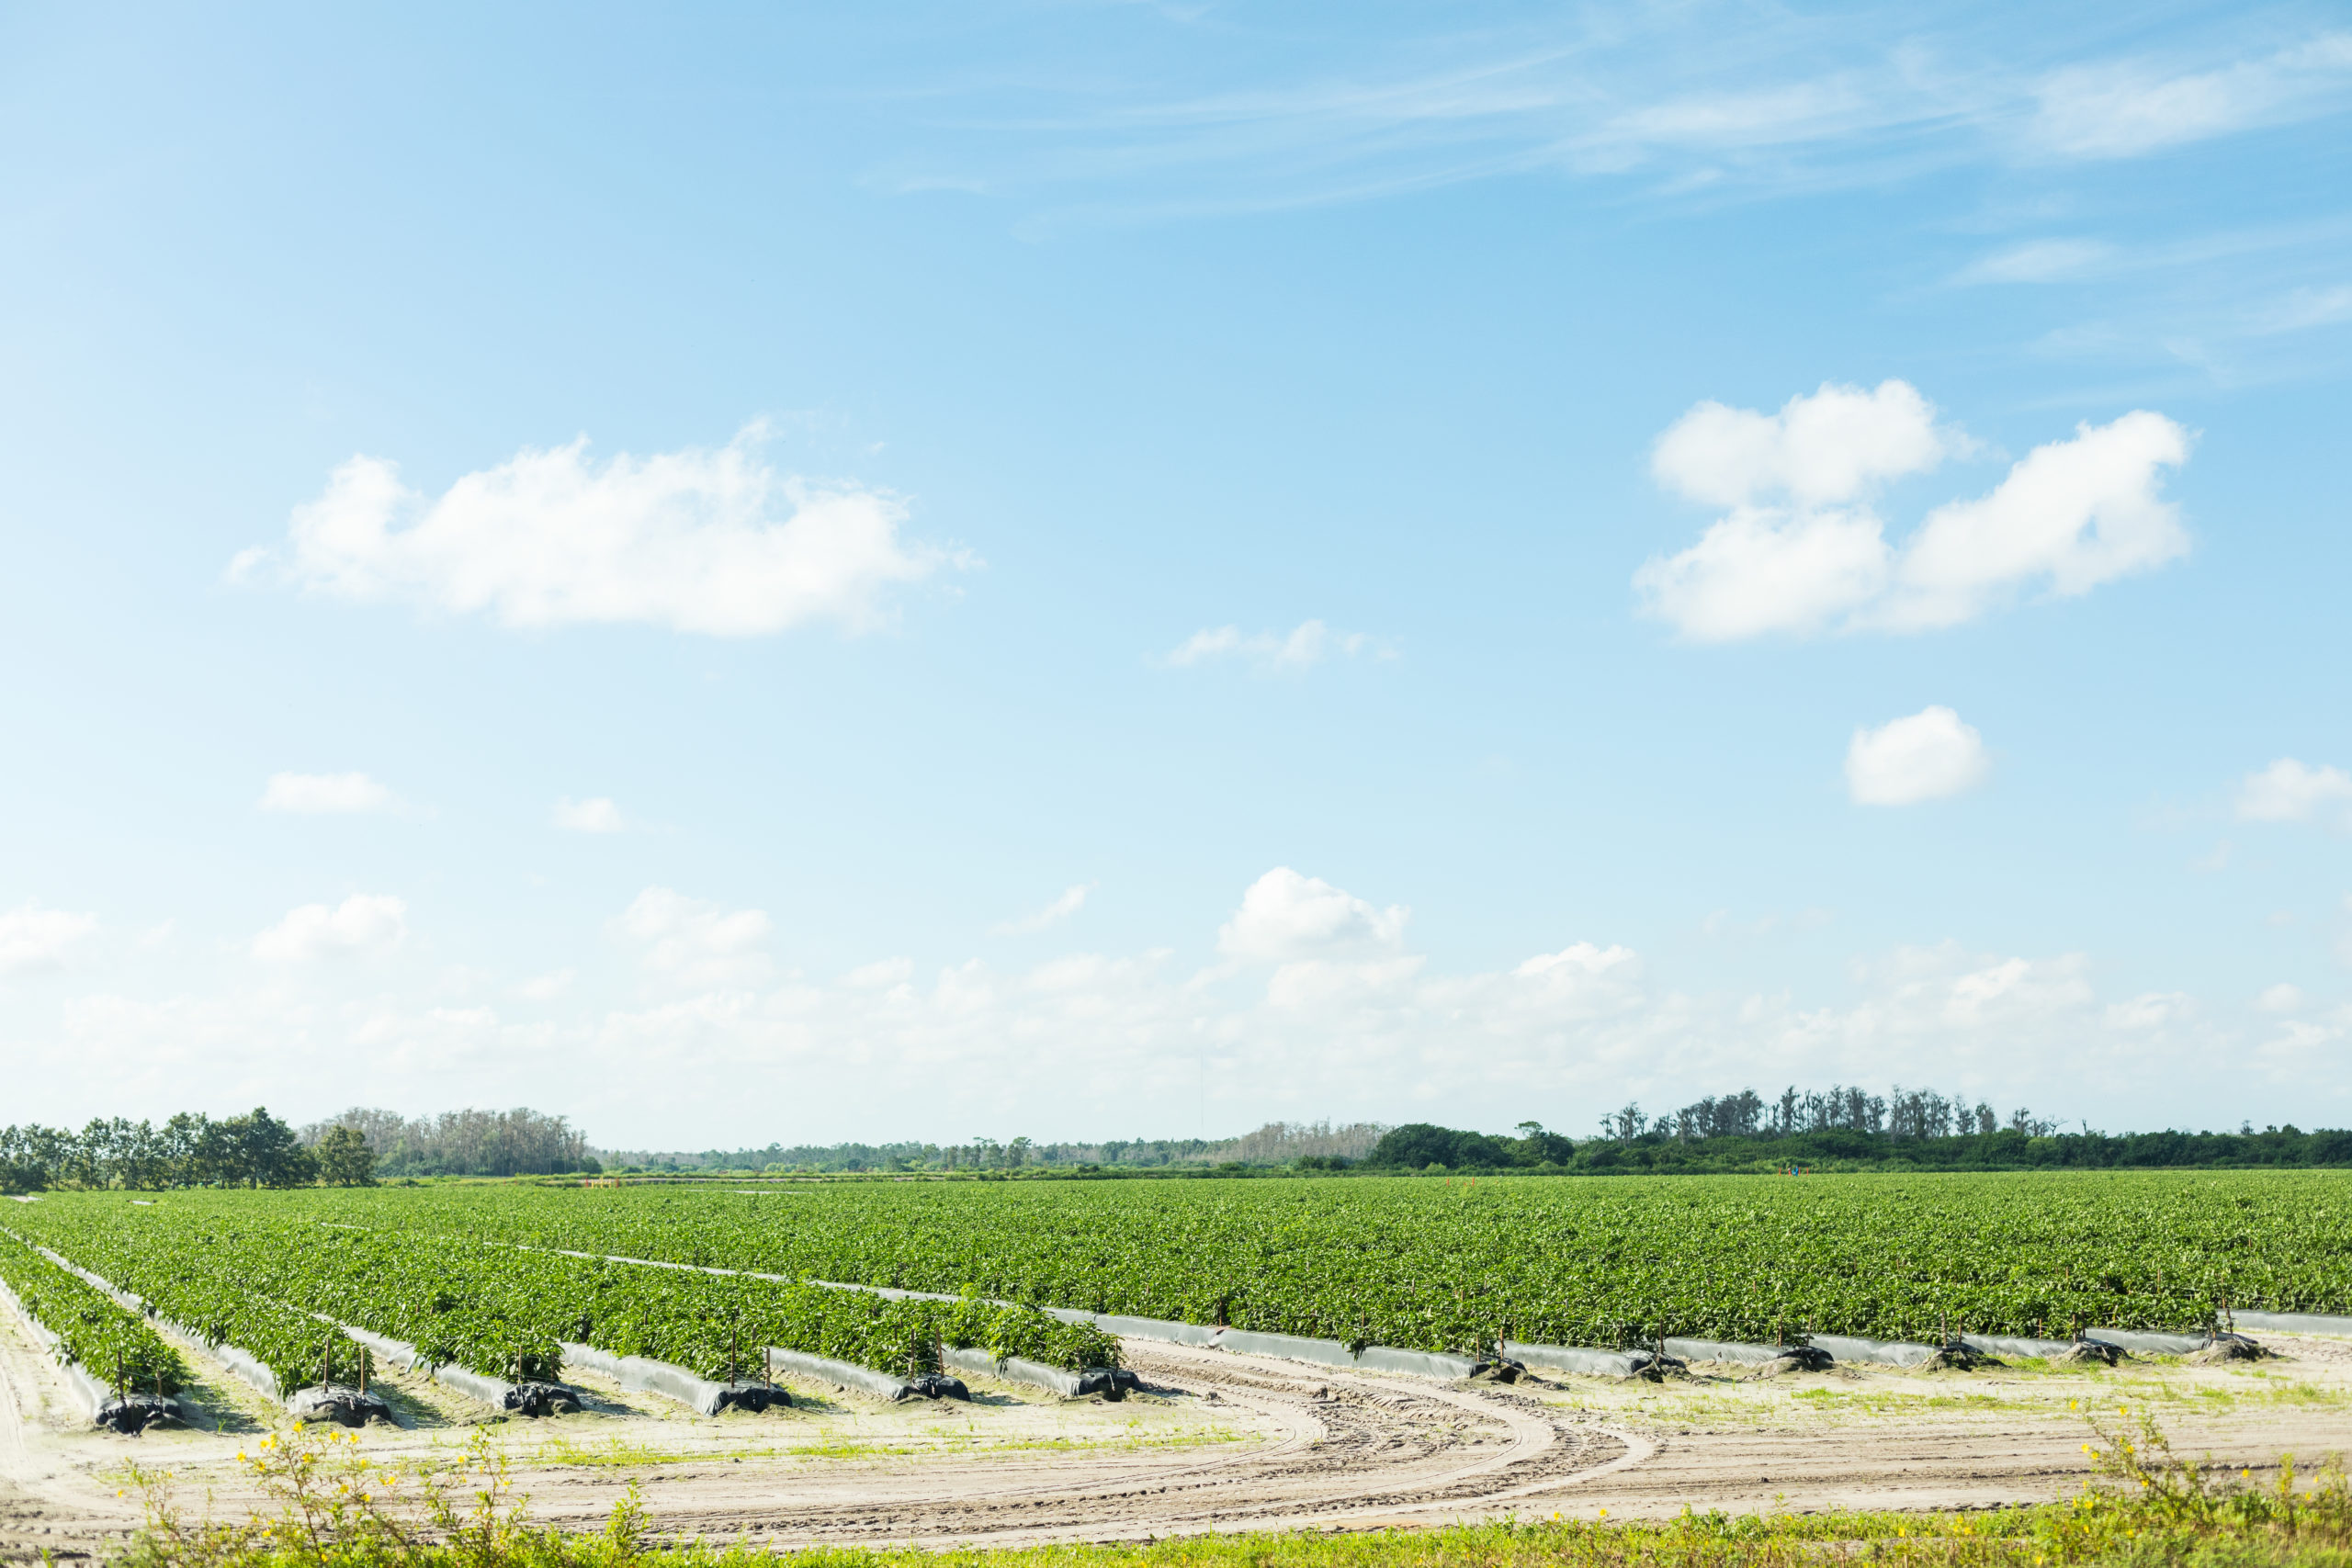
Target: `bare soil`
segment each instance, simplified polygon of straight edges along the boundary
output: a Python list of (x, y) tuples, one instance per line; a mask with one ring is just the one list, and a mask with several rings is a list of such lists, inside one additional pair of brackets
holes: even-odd
[[(1131, 1341), (1125, 1348), (1149, 1391), (1119, 1403), (1062, 1400), (1028, 1387), (975, 1380), (973, 1401), (887, 1404), (826, 1385), (791, 1382), (797, 1408), (703, 1418), (673, 1403), (582, 1375), (583, 1413), (536, 1421), (509, 1419), (410, 1374), (380, 1382), (399, 1425), (368, 1429), (360, 1447), (380, 1461), (451, 1465), (482, 1427), (512, 1458), (536, 1520), (595, 1529), (634, 1480), (661, 1535), (791, 1546), (815, 1543), (1020, 1544), (1250, 1529), (1353, 1529), (1511, 1517), (1639, 1517), (1698, 1510), (1956, 1509), (2056, 1499), (2087, 1476), (2082, 1408), (2151, 1407), (2185, 1454), (2207, 1452), (2265, 1472), (2287, 1450), (2306, 1461), (2352, 1450), (2352, 1342), (2267, 1336), (2282, 1359), (2209, 1367), (2135, 1360), (2112, 1369), (2020, 1367), (1916, 1373), (1846, 1367), (1756, 1381), (1745, 1368), (1704, 1367), (1659, 1385), (1586, 1378), (1476, 1386)], [(0, 1314), (0, 1559), (102, 1557), (141, 1522), (137, 1492), (123, 1495), (126, 1461), (169, 1473), (189, 1512), (237, 1518), (261, 1504), (234, 1457), (285, 1417), (190, 1346), (189, 1426), (127, 1438), (87, 1428), (61, 1378), (12, 1316)]]

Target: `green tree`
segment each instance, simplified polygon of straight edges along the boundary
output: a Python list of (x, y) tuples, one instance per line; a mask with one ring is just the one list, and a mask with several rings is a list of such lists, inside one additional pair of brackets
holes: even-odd
[(317, 1162), (321, 1179), (327, 1186), (359, 1187), (376, 1185), (373, 1174), (374, 1154), (362, 1132), (348, 1125), (336, 1125), (327, 1130), (311, 1151)]
[(214, 1179), (229, 1186), (283, 1187), (304, 1184), (317, 1177), (317, 1163), (289, 1124), (270, 1116), (265, 1108), (257, 1108), (251, 1113), (209, 1123), (203, 1131), (198, 1158)]

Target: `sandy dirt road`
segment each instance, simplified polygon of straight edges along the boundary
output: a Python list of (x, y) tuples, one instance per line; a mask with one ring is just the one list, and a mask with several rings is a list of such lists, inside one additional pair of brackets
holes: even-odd
[[(2154, 1407), (2180, 1447), (2267, 1468), (2281, 1453), (2352, 1452), (2352, 1346), (2279, 1338), (2288, 1359), (2220, 1368), (2147, 1363), (2072, 1373), (2020, 1369), (1914, 1375), (1848, 1369), (1755, 1382), (1717, 1368), (1659, 1384), (1574, 1379), (1503, 1387), (1336, 1371), (1282, 1360), (1136, 1342), (1127, 1350), (1153, 1392), (1121, 1403), (1063, 1401), (1015, 1385), (976, 1384), (974, 1402), (886, 1405), (819, 1385), (794, 1385), (801, 1408), (702, 1419), (668, 1402), (582, 1377), (589, 1409), (548, 1421), (501, 1420), (430, 1383), (402, 1375), (385, 1385), (401, 1424), (365, 1432), (359, 1447), (380, 1462), (449, 1465), (481, 1430), (510, 1455), (537, 1520), (595, 1529), (634, 1481), (660, 1534), (786, 1546), (817, 1543), (1008, 1544), (1273, 1529), (1357, 1529), (1508, 1517), (1645, 1517), (1707, 1508), (1978, 1507), (2064, 1496), (2086, 1476), (2080, 1405)], [(62, 1382), (15, 1322), (0, 1323), (0, 1557), (102, 1555), (140, 1521), (136, 1496), (118, 1496), (126, 1460), (171, 1473), (189, 1511), (237, 1517), (260, 1503), (234, 1460), (277, 1421), (264, 1402), (195, 1353), (190, 1427), (126, 1438), (79, 1428)]]

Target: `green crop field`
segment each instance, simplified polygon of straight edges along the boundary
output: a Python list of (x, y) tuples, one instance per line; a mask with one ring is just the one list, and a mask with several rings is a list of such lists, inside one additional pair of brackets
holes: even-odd
[(79, 1363), (97, 1382), (127, 1391), (173, 1394), (182, 1387), (187, 1371), (180, 1357), (141, 1318), (11, 1235), (0, 1235), (0, 1279), (25, 1310), (57, 1337), (56, 1351), (62, 1360)]
[[(374, 1227), (322, 1213), (316, 1194), (187, 1190), (144, 1202), (108, 1193), (52, 1194), (6, 1217), (24, 1235), (143, 1299), (164, 1318), (254, 1354), (288, 1390), (317, 1382), (322, 1367), (354, 1380), (365, 1352), (334, 1326), (344, 1324), (414, 1344), (429, 1361), (517, 1381), (560, 1376), (561, 1340), (679, 1363), (707, 1377), (757, 1374), (763, 1346), (801, 1350), (896, 1371), (932, 1370), (939, 1346), (977, 1347), (1072, 1368), (1117, 1365), (1117, 1343), (1088, 1325), (1062, 1324), (1030, 1306), (888, 1301), (866, 1292), (571, 1257), (485, 1241), (483, 1232)], [(526, 1189), (499, 1189), (511, 1201), (527, 1201)]]
[(1471, 1350), (1497, 1337), (1606, 1347), (1667, 1334), (1762, 1341), (1811, 1330), (1917, 1339), (1950, 1328), (2062, 1336), (2075, 1325), (2194, 1329), (2232, 1307), (2352, 1311), (2352, 1173), (2233, 1172), (1673, 1178), (1603, 1182), (1521, 1178), (1143, 1182), (923, 1182), (834, 1184), (772, 1190), (481, 1186), (268, 1192), (179, 1192), (142, 1208), (114, 1193), (54, 1194), (8, 1218), (89, 1268), (201, 1236), (285, 1267), (251, 1275), (256, 1291), (424, 1344), (444, 1314), (450, 1359), (511, 1364), (518, 1333), (536, 1348), (587, 1319), (592, 1340), (710, 1369), (732, 1324), (754, 1314), (774, 1343), (888, 1363), (927, 1331), (956, 1343), (1001, 1333), (1064, 1365), (1091, 1359), (1095, 1348), (1054, 1340), (1049, 1319), (983, 1333), (967, 1324), (942, 1332), (924, 1304), (558, 1257), (550, 1249), (987, 1297), (1437, 1350)]

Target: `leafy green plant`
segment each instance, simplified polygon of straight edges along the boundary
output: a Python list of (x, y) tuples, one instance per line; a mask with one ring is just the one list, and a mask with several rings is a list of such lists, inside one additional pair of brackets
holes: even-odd
[(46, 1258), (11, 1234), (0, 1234), (0, 1283), (5, 1283), (24, 1309), (58, 1338), (57, 1351), (62, 1360), (78, 1363), (98, 1382), (130, 1392), (178, 1393), (187, 1375), (183, 1359), (137, 1314)]

